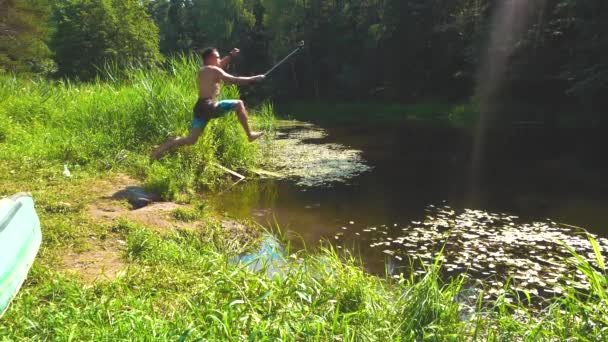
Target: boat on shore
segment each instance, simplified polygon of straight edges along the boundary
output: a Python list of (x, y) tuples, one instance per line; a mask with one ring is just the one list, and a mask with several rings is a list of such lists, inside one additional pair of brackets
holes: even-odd
[(39, 219), (35, 210), (34, 201), (30, 194), (20, 193), (9, 197), (0, 199), (0, 317), (4, 314), (11, 302), (18, 292), (26, 278), (39, 249), (42, 237)]

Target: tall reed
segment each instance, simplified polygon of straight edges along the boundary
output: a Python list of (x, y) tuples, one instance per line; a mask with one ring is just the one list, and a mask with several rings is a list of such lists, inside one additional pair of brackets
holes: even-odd
[[(260, 156), (258, 145), (248, 143), (234, 114), (215, 121), (209, 125), (201, 142), (192, 148), (183, 149), (154, 165), (147, 160), (147, 155), (155, 144), (161, 143), (169, 137), (187, 134), (197, 93), (195, 80), (199, 64), (194, 57), (184, 56), (170, 60), (164, 68), (134, 68), (120, 72), (110, 66), (106, 67), (107, 77), (88, 83), (75, 83), (71, 81), (23, 80), (7, 74), (0, 75), (0, 140), (2, 152), (0, 159), (17, 167), (33, 164), (51, 167), (64, 164), (86, 167), (90, 170), (129, 169), (146, 178), (151, 186), (169, 189), (163, 193), (170, 198), (179, 192), (190, 191), (201, 185), (213, 185), (217, 183), (219, 172), (210, 166), (215, 163), (240, 170), (246, 170), (257, 164)], [(253, 121), (267, 127), (272, 126), (273, 115), (265, 104), (258, 119), (255, 114)], [(236, 86), (226, 86), (221, 93), (221, 98), (240, 98)]]

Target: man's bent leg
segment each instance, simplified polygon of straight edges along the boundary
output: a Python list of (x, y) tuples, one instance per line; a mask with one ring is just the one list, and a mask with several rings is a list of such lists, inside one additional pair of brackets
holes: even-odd
[(183, 137), (175, 139), (171, 139), (167, 141), (155, 149), (151, 154), (151, 159), (155, 160), (159, 159), (166, 153), (170, 150), (177, 147), (185, 145), (191, 145), (195, 144), (198, 139), (203, 131), (204, 127), (192, 127), (188, 136)]
[(253, 141), (263, 135), (263, 132), (257, 132), (251, 131), (248, 122), (248, 116), (247, 111), (243, 102), (243, 101), (239, 100), (236, 104), (234, 109), (236, 112), (240, 122), (248, 137), (249, 141)]

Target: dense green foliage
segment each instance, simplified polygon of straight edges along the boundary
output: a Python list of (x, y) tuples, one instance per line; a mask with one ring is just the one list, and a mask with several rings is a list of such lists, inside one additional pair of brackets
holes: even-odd
[[(327, 0), (233, 0), (229, 1), (175, 0), (138, 1), (134, 0), (71, 0), (54, 4), (53, 20), (47, 20), (50, 6), (42, 0), (9, 0), (1, 4), (6, 10), (0, 23), (0, 64), (4, 70), (45, 72), (51, 69), (45, 38), (50, 30), (54, 32), (50, 45), (60, 74), (89, 80), (108, 64), (120, 68), (135, 62), (149, 64), (160, 60), (159, 49), (165, 56), (188, 52), (207, 46), (217, 46), (223, 53), (235, 46), (244, 51), (234, 73), (250, 74), (263, 72), (292, 49), (296, 41), (305, 40), (308, 46), (297, 58), (274, 74), (270, 82), (256, 89), (257, 95), (292, 100), (318, 99), (415, 101), (433, 99), (462, 101), (474, 97), (486, 97), (489, 90), (504, 111), (513, 112), (519, 109), (502, 106), (514, 100), (541, 107), (543, 121), (555, 121), (555, 108), (569, 106), (576, 120), (589, 122), (606, 121), (599, 108), (604, 105), (608, 88), (608, 65), (603, 57), (608, 50), (608, 9), (603, 0), (541, 0), (522, 3), (491, 0), (427, 1)], [(485, 84), (493, 77), (491, 73), (498, 73), (502, 79), (496, 87)], [(522, 119), (537, 120), (539, 115), (528, 112)], [(511, 29), (500, 31), (501, 25)], [(501, 50), (505, 56), (497, 58)]]
[[(260, 162), (259, 145), (249, 143), (235, 116), (231, 115), (210, 123), (198, 144), (189, 148), (183, 148), (170, 157), (150, 164), (147, 155), (154, 144), (159, 144), (170, 136), (183, 135), (188, 131), (192, 107), (196, 99), (196, 85), (194, 77), (199, 63), (193, 59), (172, 59), (167, 72), (158, 68), (147, 70), (133, 69), (120, 76), (108, 74), (108, 78), (115, 81), (78, 84), (66, 81), (61, 82), (25, 80), (6, 75), (0, 75), (0, 161), (18, 172), (27, 172), (33, 168), (44, 170), (50, 168), (60, 169), (64, 163), (71, 168), (85, 168), (91, 172), (129, 168), (146, 179), (149, 185), (167, 198), (172, 198), (183, 192), (214, 185), (219, 180), (216, 176), (222, 172), (211, 164), (216, 163), (238, 170), (246, 170)], [(265, 130), (271, 129), (273, 117), (271, 106), (263, 106), (256, 119)], [(228, 98), (239, 98), (237, 87), (226, 87), (221, 96)]]
[[(390, 1), (382, 2), (371, 0), (335, 1), (281, 1), (265, 0), (267, 30), (272, 31), (274, 54), (290, 47), (287, 43), (303, 38), (310, 43), (306, 61), (302, 61), (297, 67), (308, 71), (298, 75), (312, 77), (299, 91), (312, 91), (316, 81), (322, 94), (334, 95), (339, 91), (350, 94), (354, 91), (363, 96), (375, 87), (382, 86), (398, 97), (459, 93), (458, 85), (470, 93), (485, 53), (494, 23), (505, 14), (498, 11), (500, 2), (486, 0), (466, 1)], [(574, 1), (555, 0), (544, 2), (528, 2), (517, 15), (527, 14), (529, 21), (520, 34), (502, 42), (502, 49), (516, 47), (508, 60), (507, 71), (514, 86), (535, 82), (547, 85), (554, 80), (563, 80), (565, 84), (555, 87), (562, 90), (581, 82), (588, 85), (587, 91), (605, 90), (607, 78), (602, 72), (591, 82), (592, 72), (604, 70), (603, 62), (597, 59), (606, 48), (608, 10), (603, 1)], [(515, 1), (506, 6), (516, 7)], [(543, 89), (533, 88), (538, 93)], [(574, 78), (566, 77), (570, 72)]]
[(98, 73), (98, 69), (104, 67), (106, 63), (113, 63), (122, 68), (135, 64), (149, 65), (160, 60), (160, 56), (158, 48), (158, 29), (140, 2), (131, 0), (71, 0), (55, 3), (54, 18), (56, 27), (52, 43), (58, 68), (59, 75), (75, 76), (85, 79), (90, 79)]
[[(414, 100), (430, 97), (465, 100), (475, 93), (484, 63), (498, 1), (482, 0), (336, 0), (220, 0), (77, 0), (55, 1), (53, 7), (41, 0), (5, 0), (0, 3), (0, 173), (0, 196), (24, 190), (33, 192), (44, 228), (44, 243), (32, 273), (0, 324), (0, 339), (101, 340), (269, 339), (438, 341), (453, 340), (607, 340), (608, 278), (596, 244), (599, 268), (574, 254), (574, 260), (591, 285), (585, 293), (569, 287), (542, 311), (500, 298), (470, 303), (459, 299), (469, 286), (462, 277), (444, 284), (436, 264), (422, 278), (383, 279), (366, 274), (356, 261), (327, 249), (317, 253), (300, 252), (289, 255), (279, 275), (268, 277), (235, 263), (231, 257), (248, 247), (234, 241), (212, 216), (206, 204), (173, 211), (173, 219), (185, 224), (206, 219), (203, 229), (181, 229), (160, 233), (149, 227), (127, 221), (99, 222), (91, 217), (88, 207), (100, 199), (91, 194), (91, 185), (105, 176), (127, 171), (167, 199), (183, 199), (182, 195), (217, 185), (222, 179), (217, 163), (244, 173), (260, 162), (264, 144), (249, 144), (234, 115), (213, 121), (195, 146), (185, 147), (156, 163), (147, 158), (152, 146), (187, 131), (196, 94), (194, 78), (200, 62), (190, 58), (169, 58), (162, 67), (151, 66), (162, 60), (158, 50), (169, 56), (212, 44), (224, 50), (238, 45), (244, 53), (235, 73), (258, 73), (291, 50), (298, 39), (307, 41), (305, 52), (277, 72), (263, 90), (285, 99)], [(530, 7), (530, 22), (516, 37), (499, 42), (508, 52), (500, 96), (541, 103), (578, 103), (593, 120), (605, 120), (597, 110), (606, 98), (608, 63), (603, 57), (608, 48), (607, 7), (602, 0), (548, 0)], [(125, 249), (116, 249), (125, 271), (113, 279), (88, 283), (61, 268), (69, 253), (107, 247), (113, 241), (126, 241)], [(431, 103), (386, 105), (376, 116), (422, 115), (422, 120), (450, 121), (454, 125), (470, 126), (476, 106)], [(376, 105), (361, 106), (346, 102), (333, 108), (336, 117), (365, 117)], [(272, 106), (257, 108), (253, 123), (267, 131), (273, 128)], [(59, 81), (21, 77), (18, 73), (45, 74), (53, 70), (51, 51), (58, 67)], [(322, 116), (318, 104), (295, 103), (293, 107)], [(221, 97), (235, 98), (241, 95), (236, 87), (224, 87)], [(71, 179), (60, 175), (64, 164), (72, 171)]]
[(604, 95), (608, 87), (608, 61), (601, 57), (608, 49), (608, 5), (603, 1), (561, 1), (555, 6), (553, 19), (548, 24), (548, 30), (555, 38), (549, 41), (553, 48), (560, 49), (553, 52), (555, 59), (561, 59), (562, 73), (558, 75), (560, 79), (570, 81), (568, 92), (576, 94), (586, 99), (592, 99), (599, 95)]
[(50, 26), (46, 24), (50, 14), (50, 8), (47, 0), (1, 0), (0, 5), (0, 72), (6, 71), (22, 73), (45, 74), (54, 71), (54, 66), (51, 56), (51, 52), (47, 45), (47, 41), (49, 37)]
[(436, 102), (422, 102), (414, 104), (385, 103), (379, 102), (353, 103), (321, 102), (292, 102), (276, 107), (280, 112), (289, 113), (290, 118), (305, 121), (312, 121), (316, 123), (355, 123), (359, 124), (380, 123), (401, 123), (405, 120), (412, 123), (427, 124), (436, 127), (444, 126), (449, 127), (472, 127), (476, 121), (479, 110), (475, 104), (460, 104)]
[[(503, 78), (497, 91), (498, 99), (526, 101), (532, 106), (542, 105), (548, 121), (554, 119), (550, 113), (564, 105), (578, 106), (576, 117), (583, 120), (582, 114), (592, 115), (592, 120), (605, 120), (599, 109), (604, 102), (608, 81), (605, 62), (602, 58), (606, 51), (608, 9), (602, 0), (585, 1), (553, 0), (521, 3), (486, 0), (434, 1), (405, 1), (347, 0), (339, 1), (253, 0), (225, 6), (232, 11), (240, 10), (240, 15), (219, 16), (210, 18), (194, 31), (193, 26), (202, 15), (192, 17), (190, 9), (196, 7), (198, 13), (220, 13), (208, 1), (154, 1), (154, 17), (161, 28), (161, 39), (167, 35), (185, 37), (164, 45), (164, 52), (168, 53), (208, 45), (217, 45), (226, 50), (233, 45), (244, 48), (244, 58), (238, 67), (240, 72), (260, 72), (293, 49), (296, 41), (304, 39), (308, 47), (298, 58), (274, 76), (268, 94), (285, 99), (339, 99), (416, 101), (431, 98), (454, 100), (483, 95), (484, 80), (491, 77), (484, 70), (485, 63), (497, 63), (492, 51), (509, 51), (508, 55), (497, 61), (504, 65), (491, 65), (485, 69), (502, 70)], [(499, 23), (509, 23), (509, 13), (515, 13), (522, 26), (505, 33), (492, 35)], [(232, 30), (217, 35), (216, 29), (223, 26)], [(238, 34), (225, 41), (228, 33), (235, 33), (238, 26)], [(524, 119), (537, 119), (532, 113)], [(254, 23), (249, 22), (253, 13)]]
[(212, 45), (224, 49), (232, 48), (231, 44), (238, 40), (241, 35), (246, 33), (252, 28), (254, 20), (251, 9), (246, 7), (243, 0), (210, 1), (206, 0), (173, 0), (169, 1), (154, 1), (150, 3), (150, 10), (160, 29), (160, 41), (161, 51), (165, 53), (188, 52), (194, 49)]

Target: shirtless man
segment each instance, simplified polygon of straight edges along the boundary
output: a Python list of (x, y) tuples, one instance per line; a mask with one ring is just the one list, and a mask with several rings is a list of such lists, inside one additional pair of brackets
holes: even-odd
[(210, 120), (224, 115), (232, 111), (237, 113), (239, 120), (247, 135), (250, 142), (262, 136), (263, 132), (257, 132), (251, 131), (248, 122), (248, 118), (247, 111), (242, 100), (228, 100), (216, 101), (220, 91), (220, 81), (227, 83), (237, 84), (241, 85), (263, 80), (265, 76), (261, 75), (249, 77), (238, 77), (228, 74), (223, 70), (227, 65), (232, 57), (236, 56), (240, 52), (236, 48), (231, 51), (229, 55), (221, 59), (217, 49), (213, 48), (207, 48), (202, 52), (203, 66), (198, 73), (199, 97), (193, 109), (193, 118), (189, 135), (184, 137), (169, 140), (158, 147), (151, 153), (151, 158), (155, 160), (160, 158), (171, 149), (184, 145), (194, 145)]

